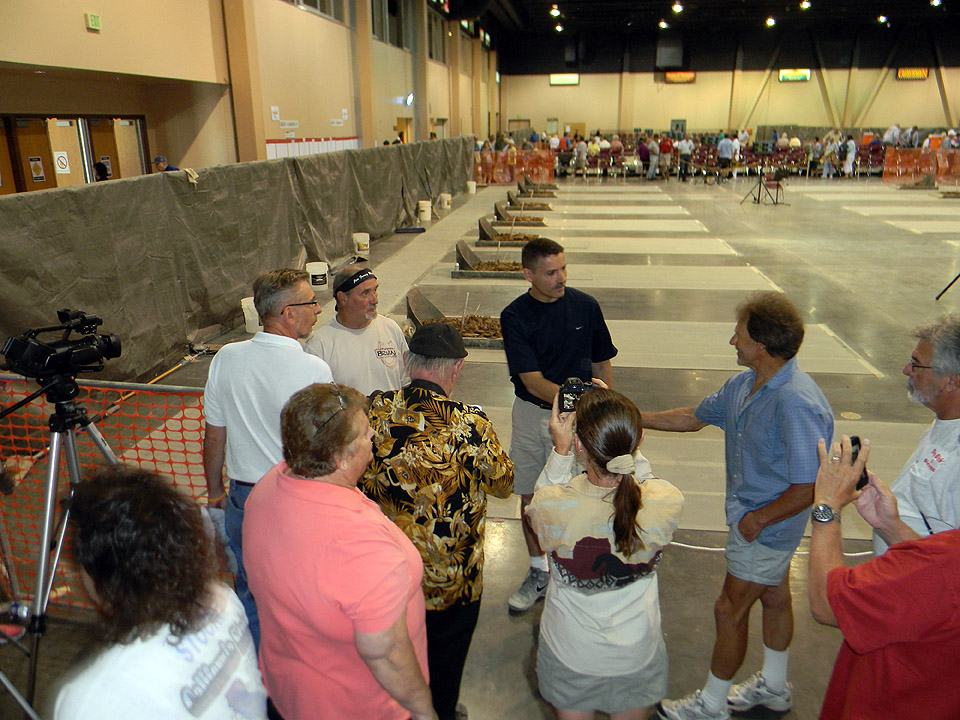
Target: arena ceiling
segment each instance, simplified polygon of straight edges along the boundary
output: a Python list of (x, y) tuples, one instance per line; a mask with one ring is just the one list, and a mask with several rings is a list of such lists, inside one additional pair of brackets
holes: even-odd
[[(479, 13), (480, 26), (508, 35), (538, 35), (557, 34), (555, 27), (559, 22), (563, 27), (563, 33), (601, 35), (608, 33), (617, 36), (656, 29), (661, 19), (675, 29), (734, 26), (763, 28), (768, 17), (774, 17), (780, 27), (794, 25), (800, 27), (837, 25), (851, 31), (856, 26), (882, 25), (894, 29), (905, 24), (958, 16), (960, 0), (940, 0), (939, 5), (933, 5), (930, 0), (810, 0), (806, 3), (795, 0), (679, 0), (683, 9), (679, 13), (673, 11), (674, 0), (587, 0), (575, 2), (558, 0), (463, 0), (464, 9), (472, 5)], [(558, 17), (549, 14), (555, 4), (560, 12)], [(886, 18), (885, 24), (877, 20), (881, 15)]]

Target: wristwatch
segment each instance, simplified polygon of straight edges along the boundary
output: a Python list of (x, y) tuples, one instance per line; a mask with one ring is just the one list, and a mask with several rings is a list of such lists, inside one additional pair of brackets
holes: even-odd
[(823, 523), (828, 523), (832, 521), (840, 521), (841, 517), (840, 513), (828, 505), (823, 503), (821, 503), (814, 506), (811, 513), (811, 519), (816, 522)]

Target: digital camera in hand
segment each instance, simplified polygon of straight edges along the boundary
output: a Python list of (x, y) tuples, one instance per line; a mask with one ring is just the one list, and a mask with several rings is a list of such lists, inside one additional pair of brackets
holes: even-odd
[(560, 412), (565, 413), (573, 412), (577, 402), (586, 390), (593, 388), (593, 383), (590, 381), (584, 381), (577, 377), (567, 378), (561, 386), (559, 392), (559, 408)]

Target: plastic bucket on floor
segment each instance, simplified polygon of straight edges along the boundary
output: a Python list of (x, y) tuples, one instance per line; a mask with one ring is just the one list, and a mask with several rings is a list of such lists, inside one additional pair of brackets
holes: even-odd
[(355, 250), (355, 254), (359, 256), (366, 257), (369, 252), (370, 246), (370, 235), (366, 232), (356, 232), (352, 234)]
[(439, 196), (439, 204), (441, 208), (446, 209), (450, 209), (452, 201), (452, 197), (450, 193), (441, 193)]
[(430, 222), (431, 218), (431, 201), (427, 200), (422, 200), (418, 202), (418, 214), (420, 222), (425, 223)]
[(477, 182), (470, 180), (466, 182), (467, 188), (467, 194), (476, 194)]
[(309, 275), (309, 281), (311, 286), (318, 289), (327, 287), (328, 281), (328, 264), (325, 262), (310, 262), (306, 264), (306, 270)]
[(241, 307), (243, 312), (245, 328), (245, 332), (253, 334), (263, 330), (263, 328), (259, 321), (259, 317), (255, 306), (253, 297), (246, 297), (241, 299)]

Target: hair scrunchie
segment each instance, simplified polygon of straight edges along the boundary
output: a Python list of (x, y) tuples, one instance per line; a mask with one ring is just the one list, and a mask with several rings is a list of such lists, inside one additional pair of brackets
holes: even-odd
[(632, 454), (624, 454), (613, 458), (606, 463), (606, 470), (611, 473), (616, 474), (632, 474), (635, 470), (635, 460)]

